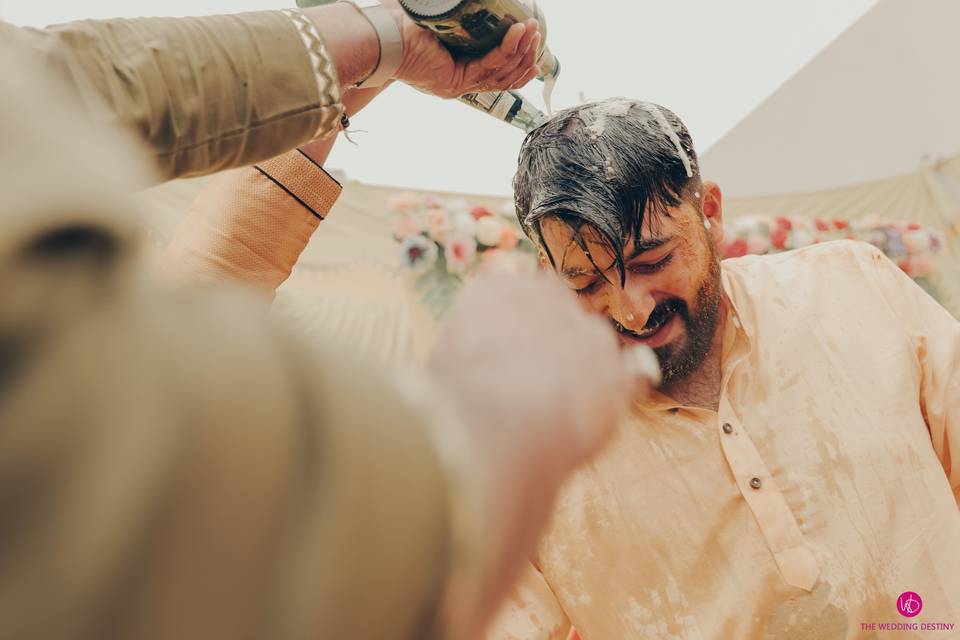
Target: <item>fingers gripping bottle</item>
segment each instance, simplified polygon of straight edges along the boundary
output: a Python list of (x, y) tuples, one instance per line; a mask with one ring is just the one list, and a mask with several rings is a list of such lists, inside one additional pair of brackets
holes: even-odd
[[(542, 36), (536, 60), (539, 71), (539, 79), (545, 82), (544, 98), (549, 110), (550, 96), (561, 66), (546, 45), (546, 21), (534, 0), (400, 0), (401, 6), (418, 25), (428, 29), (458, 58), (483, 55), (499, 45), (508, 29), (514, 24), (532, 18), (538, 19)], [(543, 124), (549, 117), (515, 91), (466, 94), (459, 99), (469, 105), (528, 132)]]

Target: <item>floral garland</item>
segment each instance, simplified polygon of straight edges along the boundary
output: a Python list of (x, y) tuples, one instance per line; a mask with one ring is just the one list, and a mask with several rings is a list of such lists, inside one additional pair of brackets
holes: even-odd
[(393, 215), (394, 238), (399, 242), (402, 262), (415, 275), (417, 288), (424, 291), (423, 300), (437, 315), (442, 314), (450, 304), (457, 290), (478, 268), (495, 261), (505, 261), (517, 265), (535, 265), (535, 249), (516, 224), (513, 206), (509, 202), (497, 213), (482, 205), (472, 207), (463, 199), (444, 201), (410, 192), (402, 192), (389, 197), (388, 208)]
[(740, 257), (749, 254), (766, 254), (779, 252), (837, 239), (852, 239), (864, 241), (877, 247), (912, 278), (926, 280), (936, 272), (934, 256), (942, 250), (944, 243), (942, 235), (934, 231), (924, 229), (919, 224), (887, 221), (871, 217), (848, 221), (840, 219), (829, 221), (818, 218), (741, 216), (725, 226), (725, 241), (722, 249), (724, 258)]
[[(471, 206), (462, 199), (445, 201), (407, 191), (389, 197), (388, 207), (394, 218), (394, 238), (399, 242), (402, 261), (416, 278), (416, 287), (423, 291), (423, 300), (437, 315), (441, 315), (452, 301), (458, 289), (480, 267), (496, 260), (505, 260), (526, 269), (535, 266), (535, 249), (516, 224), (514, 208), (509, 202), (497, 213), (484, 206)], [(914, 223), (895, 222), (872, 217), (853, 220), (811, 218), (795, 216), (741, 216), (726, 225), (722, 254), (724, 258), (734, 258), (752, 254), (771, 254), (837, 239), (853, 239), (867, 242), (880, 249), (907, 274), (932, 294), (937, 294), (929, 279), (936, 273), (935, 257), (944, 247), (943, 235)]]

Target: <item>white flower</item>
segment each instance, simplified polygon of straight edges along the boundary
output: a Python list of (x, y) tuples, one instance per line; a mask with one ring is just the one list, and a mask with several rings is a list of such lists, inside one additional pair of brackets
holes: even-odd
[(405, 264), (416, 273), (424, 273), (430, 269), (436, 262), (438, 255), (438, 249), (435, 243), (422, 235), (411, 235), (404, 238), (401, 244), (401, 250), (403, 259)]
[(752, 216), (743, 216), (733, 220), (733, 227), (736, 234), (746, 234), (755, 229), (759, 224), (756, 218)]
[(799, 229), (795, 227), (788, 237), (787, 246), (790, 249), (794, 249), (808, 246), (814, 244), (815, 238), (812, 232), (804, 228)]
[(902, 237), (902, 241), (909, 253), (914, 254), (928, 251), (931, 246), (931, 238), (930, 234), (922, 230), (913, 230), (905, 233)]
[(476, 233), (477, 241), (485, 246), (492, 247), (499, 244), (504, 222), (493, 216), (486, 216), (477, 221), (476, 226)]
[(452, 214), (451, 219), (452, 232), (457, 235), (464, 236), (474, 236), (476, 232), (476, 220), (470, 214), (468, 210), (463, 210)]
[(470, 207), (469, 203), (465, 200), (461, 198), (453, 199), (446, 202), (446, 210), (454, 216), (462, 212), (469, 213)]

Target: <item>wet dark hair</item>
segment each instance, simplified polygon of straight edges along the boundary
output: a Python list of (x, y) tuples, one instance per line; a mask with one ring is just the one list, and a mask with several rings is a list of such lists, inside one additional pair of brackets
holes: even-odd
[(638, 243), (645, 216), (650, 214), (652, 225), (687, 199), (692, 201), (701, 184), (698, 162), (691, 137), (685, 125), (672, 111), (654, 104), (617, 98), (582, 105), (559, 112), (551, 120), (528, 135), (522, 146), (513, 185), (517, 215), (524, 231), (544, 252), (555, 269), (555, 259), (542, 239), (541, 224), (545, 217), (555, 217), (569, 227), (576, 242), (601, 274), (605, 270), (594, 263), (582, 236), (584, 225), (594, 226), (602, 241), (615, 257), (622, 287), (625, 281), (624, 247), (631, 238)]

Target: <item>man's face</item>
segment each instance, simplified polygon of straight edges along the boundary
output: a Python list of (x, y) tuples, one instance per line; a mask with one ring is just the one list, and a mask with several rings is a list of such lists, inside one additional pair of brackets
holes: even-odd
[[(590, 258), (578, 245), (570, 228), (554, 216), (545, 218), (541, 226), (543, 241), (553, 256), (558, 272), (589, 312), (606, 316), (617, 330), (622, 345), (646, 344), (657, 353), (666, 383), (680, 379), (695, 371), (703, 362), (712, 344), (716, 329), (721, 293), (719, 258), (714, 243), (721, 233), (718, 215), (713, 233), (708, 232), (696, 207), (684, 201), (681, 206), (671, 209), (669, 217), (663, 215), (651, 222), (651, 216), (645, 216), (639, 244), (630, 239), (623, 247), (626, 280), (622, 288), (614, 256), (602, 243), (595, 228), (586, 225), (580, 230)], [(704, 185), (706, 200), (716, 196), (719, 207), (719, 189), (713, 194), (714, 185)], [(601, 276), (589, 258), (603, 271)]]

